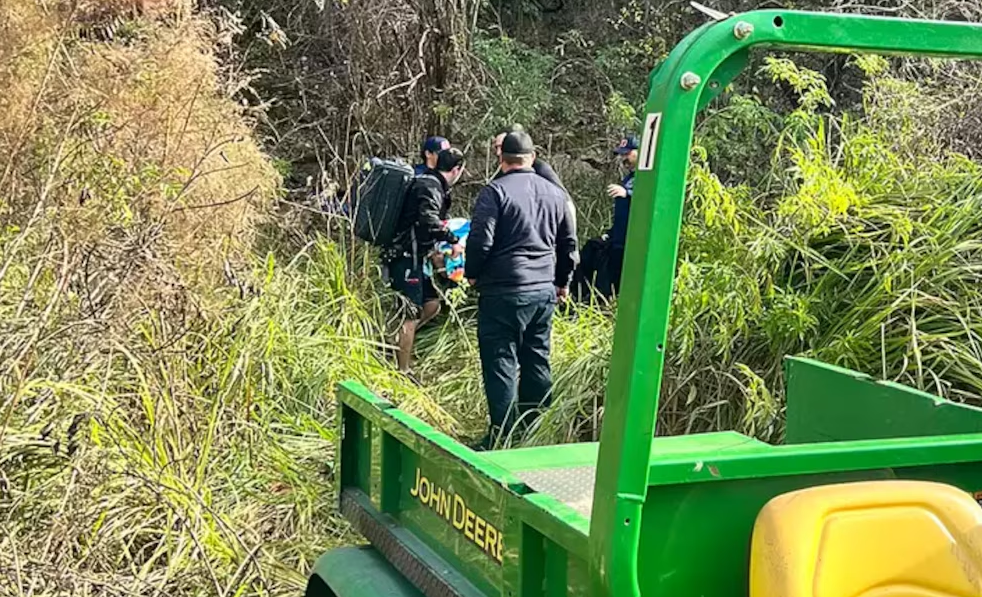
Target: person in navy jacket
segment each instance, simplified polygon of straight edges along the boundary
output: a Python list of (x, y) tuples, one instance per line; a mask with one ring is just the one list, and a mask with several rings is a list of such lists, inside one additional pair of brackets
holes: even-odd
[(502, 175), (491, 181), (481, 192), (476, 200), (466, 247), (465, 275), (480, 293), (478, 308), (478, 342), (491, 428), (480, 448), (492, 448), (500, 437), (506, 437), (519, 419), (526, 421), (550, 403), (552, 390), (550, 347), (553, 314), (558, 300), (566, 299), (577, 252), (575, 223), (566, 194), (562, 188), (534, 172), (535, 147), (527, 132), (511, 132), (503, 138), (500, 160)]
[(633, 195), (633, 187), (638, 158), (639, 141), (635, 136), (628, 136), (622, 140), (614, 150), (614, 154), (620, 157), (623, 165), (627, 172), (620, 184), (609, 185), (607, 190), (608, 194), (614, 201), (612, 226), (607, 233), (610, 249), (608, 263), (608, 272), (611, 292), (617, 295), (620, 285), (629, 218), (630, 206)]

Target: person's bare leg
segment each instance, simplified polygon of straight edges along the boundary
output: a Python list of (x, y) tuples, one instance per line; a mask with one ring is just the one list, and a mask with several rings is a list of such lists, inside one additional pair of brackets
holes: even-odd
[(425, 303), (422, 308), (420, 314), (420, 319), (417, 321), (408, 321), (404, 322), (398, 339), (397, 360), (398, 367), (401, 372), (405, 373), (409, 372), (412, 359), (412, 352), (417, 330), (437, 316), (440, 311), (440, 304), (439, 300), (433, 300)]
[(431, 321), (440, 313), (441, 305), (439, 300), (432, 300), (425, 303), (423, 307), (420, 319), (417, 325), (417, 329), (422, 327)]
[(410, 370), (411, 359), (417, 326), (417, 322), (411, 320), (404, 322), (397, 343), (397, 362), (399, 371), (404, 373)]

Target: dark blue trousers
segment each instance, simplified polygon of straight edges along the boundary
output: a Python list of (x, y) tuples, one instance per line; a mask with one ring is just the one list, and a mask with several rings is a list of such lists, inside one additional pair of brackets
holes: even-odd
[(478, 338), (485, 390), (487, 398), (493, 436), (509, 434), (517, 420), (530, 411), (548, 406), (551, 400), (552, 381), (550, 359), (552, 321), (557, 301), (554, 289), (483, 297), (479, 299)]

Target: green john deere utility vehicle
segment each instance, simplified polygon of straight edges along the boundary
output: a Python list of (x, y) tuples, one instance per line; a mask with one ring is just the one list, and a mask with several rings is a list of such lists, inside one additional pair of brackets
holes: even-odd
[(746, 66), (750, 48), (864, 52), (967, 58), (982, 57), (982, 25), (762, 10), (724, 18), (701, 27), (682, 42), (653, 75), (644, 128), (601, 442), (476, 453), (352, 382), (339, 387), (340, 510), (371, 543), (369, 548), (342, 548), (326, 553), (316, 564), (307, 587), (307, 597), (429, 596), (504, 597), (744, 597), (902, 597), (982, 596), (982, 509), (972, 495), (982, 489), (982, 411), (811, 360), (790, 357), (786, 362), (787, 406), (786, 445), (772, 446), (733, 432), (654, 438), (691, 140), (696, 114)]

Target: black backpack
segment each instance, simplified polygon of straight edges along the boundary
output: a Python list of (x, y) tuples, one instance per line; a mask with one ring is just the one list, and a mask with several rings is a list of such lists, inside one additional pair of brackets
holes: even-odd
[(389, 247), (393, 242), (406, 195), (415, 177), (413, 168), (401, 161), (372, 158), (353, 189), (352, 200), (354, 210), (353, 231), (357, 237), (379, 247)]

